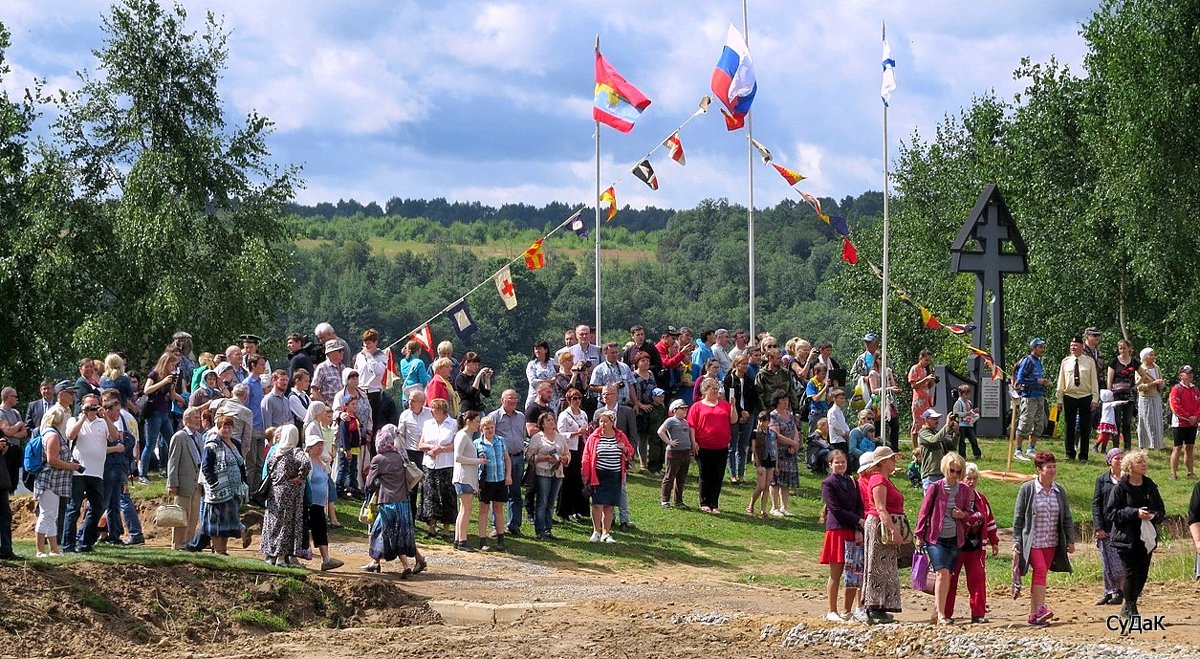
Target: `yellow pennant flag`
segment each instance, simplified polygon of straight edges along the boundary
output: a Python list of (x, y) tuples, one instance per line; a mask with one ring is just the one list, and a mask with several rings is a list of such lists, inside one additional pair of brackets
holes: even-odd
[(600, 197), (599, 200), (601, 204), (608, 203), (608, 208), (607, 213), (606, 222), (611, 221), (617, 213), (617, 203), (615, 197), (615, 192), (614, 187), (611, 186), (603, 192)]

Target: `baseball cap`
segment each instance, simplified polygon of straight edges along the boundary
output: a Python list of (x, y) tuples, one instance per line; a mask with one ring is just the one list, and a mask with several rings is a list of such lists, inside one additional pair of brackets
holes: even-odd
[(656, 397), (665, 395), (665, 391), (663, 389), (656, 387), (651, 391), (652, 397)]
[(1095, 336), (1100, 336), (1101, 334), (1100, 330), (1095, 327), (1089, 327), (1084, 330), (1084, 335)]
[(1188, 365), (1184, 365), (1180, 367), (1179, 372), (1182, 373), (1186, 372), (1189, 373), (1193, 372), (1193, 370), (1192, 366)]
[(939, 418), (943, 415), (936, 410), (931, 408), (926, 410), (922, 413), (922, 418)]
[(315, 446), (323, 444), (322, 438), (316, 436), (310, 435), (306, 440), (304, 446), (305, 449)]
[(1043, 345), (1045, 345), (1045, 341), (1040, 338), (1034, 338), (1028, 344), (1030, 349)]

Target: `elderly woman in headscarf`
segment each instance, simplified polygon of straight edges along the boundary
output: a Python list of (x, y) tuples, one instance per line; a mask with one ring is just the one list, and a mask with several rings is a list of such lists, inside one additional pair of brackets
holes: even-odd
[(1163, 448), (1163, 422), (1162, 395), (1165, 385), (1161, 369), (1156, 362), (1156, 352), (1152, 347), (1146, 347), (1139, 354), (1142, 364), (1142, 370), (1138, 372), (1135, 383), (1138, 394), (1138, 414), (1137, 429), (1139, 448), (1156, 450)]
[(261, 550), (268, 563), (296, 567), (300, 566), (297, 556), (307, 548), (304, 523), (306, 482), (312, 466), (308, 457), (299, 446), (299, 430), (291, 424), (276, 429), (275, 453), (268, 464), (270, 490), (262, 526)]
[[(388, 423), (377, 433), (375, 441), (376, 454), (370, 463), (365, 484), (368, 497), (372, 493), (376, 495), (377, 512), (370, 529), (368, 551), (372, 561), (363, 567), (366, 572), (381, 572), (381, 561), (390, 561), (398, 558), (403, 568), (401, 579), (425, 571), (426, 562), (416, 547), (413, 518), (409, 495), (410, 486), (406, 466), (409, 461), (406, 452), (396, 450), (397, 427)], [(409, 568), (409, 557), (415, 558), (415, 567)]]

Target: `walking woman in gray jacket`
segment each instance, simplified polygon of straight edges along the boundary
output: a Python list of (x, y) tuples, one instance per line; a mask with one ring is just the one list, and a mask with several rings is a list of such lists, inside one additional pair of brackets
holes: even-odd
[(1057, 473), (1056, 461), (1053, 454), (1041, 450), (1033, 458), (1038, 477), (1021, 485), (1016, 499), (1013, 530), (1014, 538), (1014, 552), (1019, 572), (1022, 576), (1032, 568), (1029, 626), (1046, 627), (1055, 614), (1045, 605), (1046, 576), (1049, 571), (1072, 572), (1068, 554), (1074, 552), (1075, 546), (1074, 524), (1065, 489), (1054, 480)]

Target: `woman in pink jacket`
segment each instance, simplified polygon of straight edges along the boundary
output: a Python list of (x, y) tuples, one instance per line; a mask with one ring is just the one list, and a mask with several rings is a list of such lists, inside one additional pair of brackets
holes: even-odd
[(634, 450), (625, 433), (615, 427), (615, 413), (610, 410), (602, 410), (599, 415), (599, 427), (587, 438), (581, 461), (583, 483), (591, 488), (593, 532), (590, 542), (614, 543), (611, 533), (614, 507), (619, 504), (621, 485), (624, 481), (629, 461), (633, 457)]
[(920, 509), (914, 534), (917, 547), (924, 548), (928, 555), (931, 569), (936, 575), (934, 595), (935, 611), (930, 620), (940, 625), (953, 624), (946, 607), (952, 572), (958, 564), (960, 549), (965, 541), (968, 528), (981, 518), (980, 512), (972, 511), (971, 504), (974, 499), (971, 488), (961, 481), (965, 468), (965, 460), (957, 453), (952, 451), (943, 456), (940, 466), (944, 478), (933, 483), (926, 491)]

